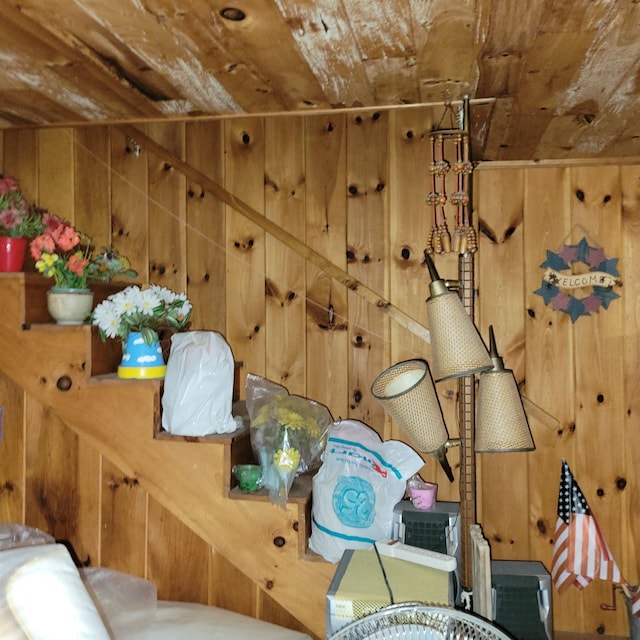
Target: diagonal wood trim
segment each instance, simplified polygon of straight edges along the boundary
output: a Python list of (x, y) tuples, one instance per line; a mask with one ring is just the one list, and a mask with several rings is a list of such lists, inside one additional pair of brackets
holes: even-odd
[(152, 139), (136, 128), (129, 125), (119, 125), (115, 128), (170, 164), (188, 178), (198, 183), (201, 187), (248, 219), (334, 279), (382, 311), (416, 336), (430, 343), (430, 333), (423, 325), (355, 278), (278, 225), (261, 214), (210, 178)]

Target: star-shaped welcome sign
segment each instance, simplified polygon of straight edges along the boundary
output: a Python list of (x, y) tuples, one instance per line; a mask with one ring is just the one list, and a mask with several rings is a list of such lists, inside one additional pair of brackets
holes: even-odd
[[(579, 317), (599, 312), (601, 307), (607, 309), (612, 301), (620, 296), (613, 291), (613, 287), (622, 285), (617, 268), (618, 258), (608, 259), (602, 248), (590, 246), (584, 236), (577, 245), (563, 245), (560, 251), (556, 253), (548, 250), (546, 260), (540, 265), (545, 271), (541, 286), (534, 293), (541, 296), (547, 305), (551, 305), (554, 310), (567, 313), (574, 324)], [(571, 290), (591, 288), (590, 294), (582, 298), (572, 295)], [(573, 273), (572, 264), (583, 263), (589, 269), (584, 273)]]

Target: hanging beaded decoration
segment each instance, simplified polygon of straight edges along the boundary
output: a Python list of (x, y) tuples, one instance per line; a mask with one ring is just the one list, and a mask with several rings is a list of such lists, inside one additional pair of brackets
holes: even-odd
[[(433, 208), (433, 221), (427, 244), (427, 252), (437, 254), (453, 252), (458, 254), (473, 253), (477, 250), (477, 237), (470, 219), (469, 179), (473, 169), (469, 151), (469, 134), (467, 130), (453, 127), (448, 129), (439, 128), (448, 113), (453, 123), (454, 112), (451, 104), (447, 102), (443, 116), (438, 126), (430, 135), (432, 160), (429, 168), (432, 189), (427, 198), (427, 204)], [(448, 201), (456, 208), (456, 217), (453, 237), (450, 233), (447, 224), (445, 207)], [(455, 162), (452, 167), (444, 157), (445, 139), (454, 141), (455, 155)], [(456, 189), (449, 198), (446, 191), (446, 177), (451, 168), (456, 177)]]
[(435, 254), (447, 253), (451, 250), (451, 239), (446, 220), (445, 207), (447, 202), (446, 185), (446, 177), (450, 169), (450, 163), (444, 159), (444, 136), (430, 134), (432, 159), (429, 169), (432, 181), (432, 190), (427, 197), (427, 203), (433, 207), (433, 225), (430, 233), (429, 244)]

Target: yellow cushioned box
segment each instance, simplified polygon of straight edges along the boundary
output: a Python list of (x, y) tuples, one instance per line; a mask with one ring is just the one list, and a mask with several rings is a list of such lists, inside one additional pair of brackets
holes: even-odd
[[(391, 604), (390, 587), (394, 603), (415, 601), (430, 604), (454, 606), (454, 573), (431, 568), (403, 560), (382, 556), (379, 563), (377, 553), (373, 550), (349, 550), (345, 551), (328, 590), (326, 605), (326, 633), (328, 637), (350, 622)], [(385, 584), (385, 573), (389, 586)]]

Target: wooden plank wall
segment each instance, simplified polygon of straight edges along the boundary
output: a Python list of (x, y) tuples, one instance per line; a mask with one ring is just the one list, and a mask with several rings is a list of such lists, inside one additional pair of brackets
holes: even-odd
[[(639, 219), (640, 169), (637, 165), (586, 164), (482, 165), (474, 176), (479, 198), (477, 212), (481, 227), (480, 272), (481, 328), (493, 324), (500, 343), (498, 347), (522, 388), (525, 396), (557, 419), (558, 425), (550, 429), (532, 417), (530, 421), (537, 448), (532, 454), (486, 454), (481, 457), (483, 531), (490, 541), (493, 557), (516, 559), (527, 557), (541, 560), (549, 567), (562, 458), (566, 459), (625, 577), (634, 585), (638, 579), (638, 452), (637, 368), (638, 362), (637, 232)], [(621, 297), (595, 313), (572, 321), (568, 314), (552, 309), (536, 291), (541, 285), (547, 251), (557, 252), (565, 244), (575, 244), (585, 237), (591, 247), (601, 247), (608, 258), (616, 259), (624, 287), (615, 290)], [(581, 631), (626, 634), (625, 617), (599, 607), (612, 601), (612, 585), (597, 580), (581, 593), (573, 588), (559, 597), (554, 591), (556, 629), (575, 630), (579, 618)], [(592, 290), (576, 290), (575, 297), (584, 298)]]
[[(530, 419), (537, 450), (529, 454), (486, 454), (479, 457), (479, 517), (495, 558), (540, 560), (550, 568), (561, 458), (567, 458), (628, 580), (637, 581), (638, 480), (635, 463), (640, 446), (636, 370), (638, 355), (636, 288), (633, 269), (640, 217), (640, 167), (611, 163), (563, 165), (484, 164), (473, 174), (477, 214), (481, 229), (478, 259), (478, 322), (484, 337), (492, 323), (506, 366), (512, 368), (527, 397), (559, 421), (554, 428)], [(4, 131), (0, 145), (3, 171), (19, 178), (30, 197), (40, 205), (73, 220), (100, 242), (111, 242), (132, 260), (142, 279), (186, 291), (194, 305), (193, 328), (222, 331), (245, 368), (328, 405), (334, 417), (362, 419), (385, 438), (404, 438), (371, 396), (370, 383), (387, 366), (403, 359), (430, 356), (429, 345), (299, 256), (261, 228), (119, 132), (115, 127)], [(224, 186), (227, 190), (425, 325), (428, 279), (422, 256), (431, 222), (425, 199), (428, 192), (429, 130), (442, 116), (426, 108), (318, 115), (139, 125), (140, 129)], [(0, 493), (3, 518), (27, 521), (78, 541), (79, 556), (157, 579), (162, 595), (209, 602), (295, 624), (252, 585), (244, 585), (229, 563), (215, 554), (114, 467), (67, 433), (40, 407), (5, 380), (1, 381), (2, 404), (25, 408), (22, 420), (8, 414), (5, 425), (23, 434), (13, 451), (0, 446), (0, 456), (21, 480)], [(540, 285), (546, 251), (577, 240), (582, 230), (611, 257), (618, 257), (624, 287), (608, 309), (572, 323), (568, 316), (549, 308), (534, 292)], [(554, 594), (556, 629), (623, 636), (627, 627), (623, 611), (603, 612), (599, 603), (611, 601), (611, 587), (595, 583), (582, 593)], [(457, 481), (450, 484), (430, 457), (421, 474), (439, 485), (439, 499), (458, 500)], [(437, 385), (451, 437), (456, 437), (456, 382)], [(457, 278), (457, 260), (450, 255), (436, 260), (441, 276)], [(175, 566), (187, 548), (194, 564)], [(448, 453), (457, 477), (458, 452)], [(239, 587), (215, 590), (220, 580)], [(61, 467), (60, 460), (71, 452), (71, 462)]]

